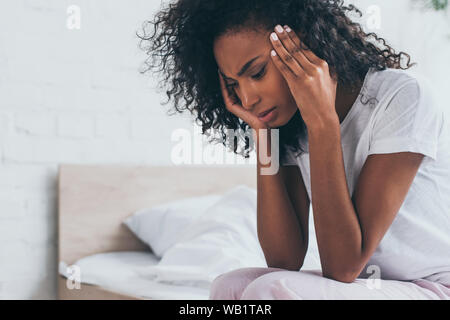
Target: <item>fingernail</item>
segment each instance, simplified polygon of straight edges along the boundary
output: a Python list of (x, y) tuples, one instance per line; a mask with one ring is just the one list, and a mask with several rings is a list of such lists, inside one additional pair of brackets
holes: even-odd
[(280, 33), (284, 32), (283, 31), (283, 27), (282, 29), (281, 25), (277, 25), (275, 28), (276, 31)]
[(271, 33), (271, 36), (273, 40), (278, 40), (278, 38), (276, 34), (277, 33)]
[(276, 56), (276, 51), (275, 50), (271, 50), (271, 54), (272, 56)]
[(287, 32), (291, 32), (292, 31), (286, 24), (284, 27), (286, 31)]

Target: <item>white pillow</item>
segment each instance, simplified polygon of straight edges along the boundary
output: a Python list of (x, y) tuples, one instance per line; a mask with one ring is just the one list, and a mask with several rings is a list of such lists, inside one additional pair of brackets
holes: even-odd
[(136, 236), (150, 247), (156, 256), (162, 257), (166, 250), (176, 243), (178, 238), (184, 229), (185, 229), (194, 221), (209, 207), (214, 203), (219, 200), (221, 196), (217, 194), (212, 194), (204, 196), (192, 197), (166, 203), (150, 208), (146, 208), (135, 211), (132, 215), (125, 219), (123, 222)]
[(218, 201), (210, 206), (195, 222), (185, 229), (178, 239), (177, 243), (167, 250), (158, 264), (154, 266), (142, 267), (139, 273), (143, 276), (163, 282), (178, 283), (197, 281), (201, 285), (208, 287), (218, 275), (238, 268), (249, 267), (267, 267), (264, 255), (259, 243), (257, 235), (256, 216), (256, 190), (244, 185), (240, 185), (231, 189)]

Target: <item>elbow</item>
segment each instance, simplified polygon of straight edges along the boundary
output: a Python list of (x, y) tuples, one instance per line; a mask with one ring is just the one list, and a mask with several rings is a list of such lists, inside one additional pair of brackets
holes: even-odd
[(351, 274), (341, 274), (334, 276), (333, 280), (345, 283), (353, 283), (356, 279), (357, 277)]
[(298, 271), (301, 269), (302, 265), (294, 264), (268, 264), (268, 267), (271, 268), (277, 268), (289, 271)]
[(327, 278), (337, 281), (345, 283), (352, 283), (357, 279), (364, 267), (364, 263), (362, 261), (358, 262), (350, 263), (341, 264), (343, 263), (325, 264), (322, 261), (322, 275)]
[(305, 259), (306, 253), (306, 249), (303, 249), (296, 251), (301, 253), (300, 254), (294, 255), (290, 253), (282, 257), (277, 255), (277, 257), (265, 255), (267, 266), (270, 268), (277, 268), (286, 270), (291, 271), (300, 271), (303, 265)]
[(299, 271), (303, 265), (304, 259), (299, 259), (298, 261), (288, 262), (273, 262), (269, 263), (269, 261), (267, 264), (269, 268), (278, 268), (283, 269), (289, 271)]
[(323, 276), (330, 279), (341, 282), (346, 283), (351, 283), (355, 281), (359, 274), (359, 273), (354, 272), (345, 270), (340, 271), (336, 271), (327, 270), (323, 271)]

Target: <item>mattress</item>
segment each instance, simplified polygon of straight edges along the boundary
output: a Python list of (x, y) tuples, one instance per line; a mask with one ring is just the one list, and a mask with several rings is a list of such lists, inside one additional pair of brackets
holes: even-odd
[(182, 284), (174, 282), (163, 282), (152, 279), (145, 276), (139, 271), (148, 266), (157, 264), (160, 259), (150, 252), (142, 251), (121, 251), (96, 254), (82, 258), (69, 267), (63, 260), (59, 264), (59, 273), (68, 279), (72, 273), (66, 268), (76, 266), (79, 271), (80, 282), (86, 284), (96, 285), (108, 290), (127, 295), (130, 295), (146, 299), (161, 300), (208, 300), (209, 296), (209, 287), (206, 283), (188, 282)]

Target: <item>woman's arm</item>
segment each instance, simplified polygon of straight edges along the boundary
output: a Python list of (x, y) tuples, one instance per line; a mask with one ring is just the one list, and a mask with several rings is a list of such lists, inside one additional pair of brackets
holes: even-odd
[[(258, 238), (269, 267), (276, 267), (289, 270), (297, 271), (302, 267), (307, 250), (308, 244), (308, 225), (309, 201), (303, 181), (300, 173), (298, 167), (292, 166), (280, 167), (277, 173), (272, 175), (261, 175), (261, 168), (270, 166), (270, 164), (265, 166), (260, 164), (259, 158), (260, 140), (256, 138), (257, 152), (257, 222)], [(270, 150), (270, 132), (269, 137), (266, 150)]]
[(311, 183), (311, 195), (317, 241), (322, 268), (323, 276), (343, 282), (353, 282), (360, 273), (370, 258), (394, 219), (404, 200), (422, 161), (423, 155), (418, 153), (406, 152), (387, 154), (373, 154), (368, 157), (360, 173), (353, 197), (350, 197), (345, 172), (340, 136), (339, 122), (337, 119), (322, 126), (308, 128), (310, 159)]
[[(350, 196), (345, 171), (341, 142), (340, 122), (336, 109), (336, 100), (337, 78), (331, 76), (330, 69), (326, 61), (318, 57), (310, 50), (303, 49), (299, 37), (287, 27), (285, 32), (279, 32), (279, 36), (270, 37), (273, 45), (272, 59), (287, 82), (308, 130), (311, 189), (311, 197), (316, 235), (323, 275), (342, 282), (351, 282), (359, 275), (393, 221), (405, 198), (422, 160), (423, 155), (419, 153), (405, 152), (382, 154), (373, 154), (368, 157), (360, 173), (353, 200)], [(413, 136), (406, 136), (411, 141)], [(406, 114), (405, 109), (400, 114)], [(408, 128), (403, 124), (402, 129)]]
[[(259, 152), (260, 150), (259, 133), (261, 129), (267, 130), (265, 137), (265, 153), (269, 158), (271, 154), (271, 148), (270, 129), (257, 117), (245, 109), (238, 103), (239, 99), (232, 99), (225, 85), (224, 80), (219, 71), (218, 72), (221, 88), (226, 108), (232, 113), (246, 122), (252, 129), (253, 138), (256, 144), (257, 158), (257, 224), (258, 238), (266, 259), (268, 266), (298, 271), (303, 264), (307, 249), (309, 201), (299, 169), (282, 167), (274, 175), (272, 171), (276, 164), (272, 163), (261, 165)], [(266, 169), (265, 174), (261, 174), (262, 168)]]

